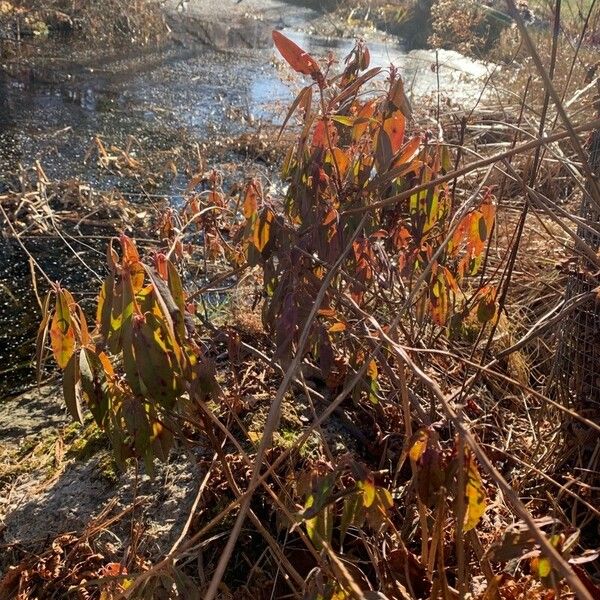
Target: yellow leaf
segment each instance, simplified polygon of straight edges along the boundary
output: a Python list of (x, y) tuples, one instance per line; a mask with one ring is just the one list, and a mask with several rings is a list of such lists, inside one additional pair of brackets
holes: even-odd
[(368, 365), (367, 370), (367, 377), (372, 380), (376, 380), (378, 375), (378, 370), (376, 362), (373, 360), (371, 360)]
[(465, 493), (467, 503), (464, 526), (462, 527), (465, 533), (475, 528), (484, 513), (486, 509), (486, 496), (482, 480), (476, 465), (474, 456), (469, 452), (467, 455), (467, 477)]
[(252, 431), (248, 431), (248, 436), (251, 442), (253, 443), (257, 443), (259, 442), (261, 438), (261, 434), (258, 432)]
[(410, 448), (409, 453), (409, 457), (412, 461), (417, 462), (421, 458), (425, 451), (427, 447), (429, 435), (428, 431), (425, 429), (419, 429), (413, 437), (413, 442)]
[(75, 332), (72, 323), (70, 311), (67, 297), (63, 291), (57, 292), (56, 308), (52, 320), (50, 330), (51, 343), (54, 357), (58, 365), (61, 369), (65, 369), (75, 349)]
[(538, 574), (540, 578), (544, 578), (549, 576), (552, 569), (551, 563), (549, 559), (544, 557), (539, 559), (538, 564)]
[(346, 329), (346, 324), (341, 322), (336, 322), (338, 323), (335, 323), (330, 327), (328, 331), (331, 333), (345, 331)]
[(376, 487), (376, 495), (380, 506), (383, 510), (387, 510), (393, 507), (393, 499), (390, 491), (386, 488), (380, 487)]
[(375, 500), (376, 496), (376, 489), (374, 483), (368, 479), (361, 482), (360, 485), (363, 491), (363, 503), (366, 508), (371, 506)]

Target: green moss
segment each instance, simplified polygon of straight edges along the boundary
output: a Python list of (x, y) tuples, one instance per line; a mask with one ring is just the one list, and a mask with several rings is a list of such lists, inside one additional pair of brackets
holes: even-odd
[(20, 445), (8, 447), (1, 457), (0, 472), (0, 480), (6, 480), (41, 469), (47, 468), (50, 475), (54, 474), (56, 467), (56, 443), (60, 436), (59, 430), (51, 429), (40, 434), (32, 435), (24, 439)]
[[(33, 435), (28, 437), (18, 446), (8, 448), (2, 453), (0, 463), (0, 481), (9, 480), (21, 475), (41, 470), (49, 478), (55, 475), (56, 471), (64, 465), (65, 461), (73, 461), (84, 462), (97, 455), (99, 476), (111, 483), (117, 483), (120, 474), (106, 436), (90, 418), (83, 426), (78, 423), (70, 424), (62, 430), (52, 429), (44, 432), (40, 435)], [(57, 464), (57, 442), (61, 439), (65, 450), (64, 456)]]
[[(78, 425), (79, 432), (71, 430), (68, 434), (77, 436), (73, 441), (67, 451), (66, 456), (77, 461), (83, 461), (87, 460), (102, 450), (105, 450), (108, 446), (108, 442), (105, 433), (100, 430), (95, 422), (90, 422), (82, 431)], [(67, 430), (65, 430), (65, 440), (67, 434)]]
[[(281, 448), (288, 449), (292, 447), (303, 432), (302, 430), (296, 428), (292, 429), (284, 426), (278, 431), (273, 436), (274, 445)], [(313, 455), (318, 455), (320, 452), (321, 442), (320, 437), (317, 433), (313, 432), (305, 442), (301, 446), (298, 452), (303, 459)]]
[(120, 476), (120, 470), (111, 452), (107, 451), (101, 451), (98, 462), (99, 474), (102, 478), (110, 483), (116, 484), (119, 480)]
[(296, 429), (283, 428), (274, 434), (274, 441), (275, 445), (284, 448), (288, 448), (292, 447), (299, 436), (300, 432)]
[(33, 452), (40, 443), (38, 436), (30, 436), (29, 438), (25, 438), (22, 444), (17, 448), (16, 455), (17, 458), (22, 459), (26, 457)]

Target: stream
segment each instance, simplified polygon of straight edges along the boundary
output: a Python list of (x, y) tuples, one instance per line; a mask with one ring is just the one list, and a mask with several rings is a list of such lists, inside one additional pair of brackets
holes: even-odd
[[(275, 26), (316, 57), (322, 57), (331, 51), (341, 60), (353, 47), (354, 39), (324, 36), (317, 13), (269, 0), (249, 4), (248, 12), (239, 12), (224, 22), (210, 2), (192, 1), (186, 12), (172, 14), (173, 42), (164, 48), (141, 51), (124, 48), (105, 57), (102, 52), (83, 53), (76, 42), (48, 39), (43, 52), (52, 66), (38, 73), (9, 77), (0, 73), (0, 194), (10, 188), (19, 165), (32, 166), (38, 159), (49, 179), (77, 178), (100, 190), (118, 189), (127, 197), (128, 183), (84, 160), (94, 136), (99, 135), (122, 148), (132, 136), (142, 144), (167, 148), (183, 138), (216, 145), (224, 137), (238, 135), (263, 123), (281, 123), (291, 101), (303, 83), (283, 68), (272, 47), (270, 32)], [(0, 251), (3, 267), (0, 277), (0, 399), (11, 396), (31, 385), (34, 373), (31, 362), (40, 310), (31, 291), (30, 264), (19, 246), (4, 235)], [(490, 67), (450, 51), (404, 50), (400, 42), (375, 31), (368, 34), (372, 65), (397, 65), (413, 103), (436, 100), (438, 94), (470, 109), (477, 101)], [(47, 253), (47, 239), (23, 239), (25, 243), (53, 280), (60, 280), (76, 294), (89, 289), (89, 279), (81, 276), (81, 266), (66, 248), (55, 247)], [(186, 179), (180, 176), (158, 192), (176, 203), (185, 191)]]

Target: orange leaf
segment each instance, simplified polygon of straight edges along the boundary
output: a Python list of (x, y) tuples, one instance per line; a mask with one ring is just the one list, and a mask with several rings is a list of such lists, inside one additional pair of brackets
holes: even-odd
[(362, 106), (358, 113), (354, 123), (352, 135), (353, 140), (356, 141), (361, 138), (366, 130), (375, 111), (375, 101), (370, 101)]
[(337, 147), (333, 149), (333, 159), (339, 170), (339, 174), (341, 178), (344, 178), (348, 168), (350, 161), (348, 156), (345, 151)]
[(323, 225), (326, 226), (337, 221), (339, 216), (339, 215), (336, 209), (331, 209), (327, 214), (324, 221), (323, 220)]
[(278, 31), (274, 30), (272, 36), (275, 45), (282, 56), (291, 67), (296, 71), (303, 74), (314, 76), (320, 75), (320, 69), (318, 63), (306, 52), (291, 40)]
[(253, 232), (253, 242), (258, 251), (262, 252), (269, 241), (270, 235), (271, 224), (274, 218), (274, 214), (271, 210), (267, 210), (261, 217), (261, 218), (256, 221)]
[(155, 268), (160, 277), (165, 281), (169, 280), (168, 279), (167, 259), (165, 254), (159, 252), (155, 257), (154, 262), (155, 260)]
[(313, 132), (312, 145), (313, 148), (317, 147), (324, 148), (328, 147), (330, 142), (333, 147), (337, 140), (337, 131), (331, 121), (327, 119), (320, 119), (316, 124)]
[(366, 373), (368, 378), (372, 380), (376, 380), (378, 376), (378, 370), (376, 362), (373, 360), (371, 360), (368, 365)]
[(395, 155), (400, 149), (404, 140), (406, 120), (401, 111), (397, 111), (384, 121), (383, 127), (390, 139), (393, 154)]
[(396, 167), (407, 163), (413, 160), (416, 156), (420, 148), (421, 144), (421, 139), (419, 135), (416, 135), (407, 142), (401, 149), (398, 156), (394, 161), (393, 166)]
[(257, 180), (252, 180), (247, 187), (243, 205), (243, 213), (245, 218), (248, 219), (252, 218), (256, 214), (258, 207), (258, 199), (262, 194), (260, 184)]
[(485, 242), (489, 239), (494, 224), (496, 213), (496, 207), (492, 201), (491, 197), (487, 197), (481, 205), (479, 210), (481, 214), (481, 220), (479, 224), (479, 232), (481, 240)]
[(120, 240), (123, 252), (123, 262), (131, 264), (139, 262), (140, 258), (138, 252), (134, 243), (130, 238), (123, 234), (120, 236)]

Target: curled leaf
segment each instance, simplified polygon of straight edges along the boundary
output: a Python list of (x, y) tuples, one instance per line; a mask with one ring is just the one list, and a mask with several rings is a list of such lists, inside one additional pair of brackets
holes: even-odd
[(312, 84), (303, 88), (293, 102), (286, 116), (280, 129), (278, 137), (280, 137), (289, 120), (299, 107), (304, 109), (305, 117), (310, 110), (312, 99)]
[(406, 118), (410, 120), (412, 117), (412, 107), (406, 95), (402, 78), (399, 75), (390, 92), (390, 99), (395, 106), (403, 113)]

